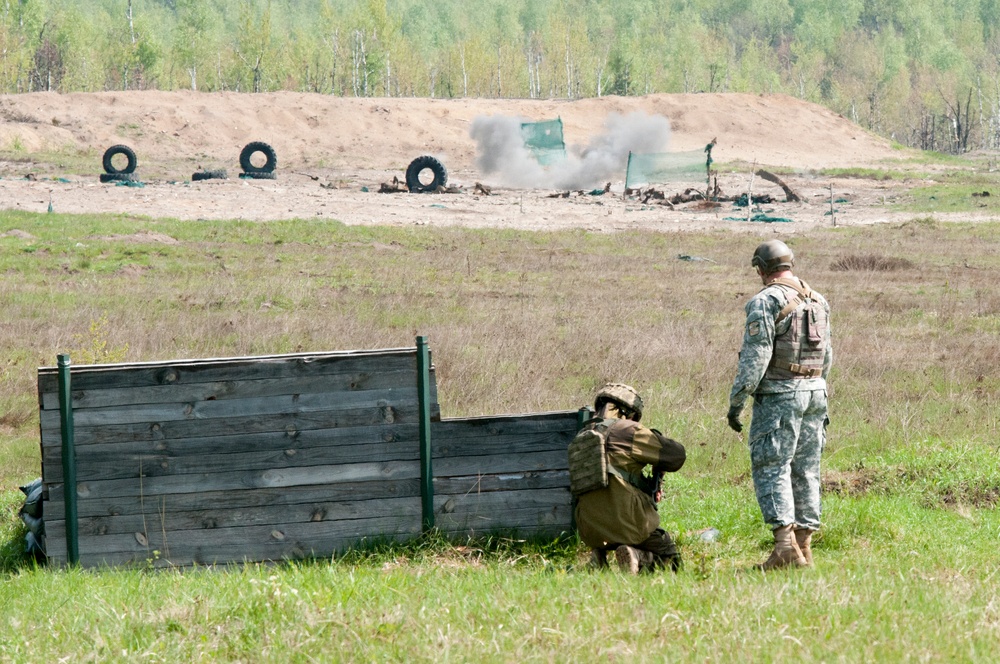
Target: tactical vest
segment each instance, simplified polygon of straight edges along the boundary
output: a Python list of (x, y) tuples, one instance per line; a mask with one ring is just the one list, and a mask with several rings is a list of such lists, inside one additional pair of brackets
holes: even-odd
[(570, 443), (568, 449), (568, 454), (571, 494), (575, 496), (608, 487), (607, 468), (606, 436), (608, 425), (603, 419), (594, 418), (587, 422)]
[[(812, 289), (801, 279), (778, 279), (768, 284), (780, 286), (788, 298), (788, 303), (783, 307), (775, 321), (775, 338), (772, 358), (763, 378), (770, 380), (783, 380), (821, 377), (826, 353), (828, 320), (827, 312), (820, 300), (814, 296)], [(779, 335), (778, 327), (787, 317), (789, 321), (787, 329)]]
[(570, 443), (568, 449), (568, 455), (571, 493), (575, 497), (599, 489), (608, 488), (608, 475), (614, 475), (645, 493), (652, 494), (655, 483), (654, 479), (635, 474), (615, 466), (609, 462), (607, 451), (607, 432), (613, 420), (594, 418), (587, 422)]

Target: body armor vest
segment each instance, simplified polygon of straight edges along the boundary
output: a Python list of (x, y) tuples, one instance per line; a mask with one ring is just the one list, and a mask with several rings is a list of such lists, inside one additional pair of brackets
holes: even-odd
[[(822, 302), (815, 298), (810, 287), (801, 279), (778, 279), (767, 286), (778, 285), (786, 294), (788, 301), (775, 320), (775, 342), (771, 361), (763, 377), (769, 380), (783, 380), (821, 377), (826, 353), (828, 318)], [(787, 329), (778, 334), (778, 327), (787, 318), (789, 322)]]

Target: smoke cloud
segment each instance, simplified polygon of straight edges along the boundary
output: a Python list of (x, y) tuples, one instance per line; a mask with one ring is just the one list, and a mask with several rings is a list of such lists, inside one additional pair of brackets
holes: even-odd
[(478, 116), (471, 123), (470, 135), (476, 143), (478, 170), (501, 185), (518, 188), (582, 189), (601, 185), (610, 180), (624, 179), (629, 152), (648, 153), (667, 151), (670, 138), (670, 124), (664, 116), (633, 112), (626, 115), (612, 114), (606, 119), (603, 133), (593, 138), (585, 148), (574, 147), (568, 150), (566, 160), (543, 169), (524, 145), (521, 133), (521, 124), (530, 120), (508, 116)]

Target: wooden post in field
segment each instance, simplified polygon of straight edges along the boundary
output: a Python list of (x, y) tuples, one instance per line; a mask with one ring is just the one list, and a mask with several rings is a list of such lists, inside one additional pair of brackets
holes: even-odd
[(67, 561), (71, 566), (79, 562), (77, 491), (72, 399), (70, 372), (71, 361), (69, 354), (61, 354), (57, 356), (58, 374), (58, 387), (62, 444), (61, 451), (63, 475)]
[(836, 220), (834, 206), (833, 192), (832, 185), (832, 181), (829, 185), (830, 195), (830, 212), (832, 220), (832, 224), (835, 228), (836, 224)]
[(434, 529), (434, 496), (431, 439), (431, 420), (430, 405), (431, 401), (430, 386), (430, 357), (426, 336), (416, 336), (417, 354), (419, 431), (420, 451), (420, 470), (422, 509), (422, 528), (424, 532)]

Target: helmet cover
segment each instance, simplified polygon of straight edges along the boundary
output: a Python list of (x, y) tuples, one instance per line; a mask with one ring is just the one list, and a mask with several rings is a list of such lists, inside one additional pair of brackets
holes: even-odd
[(600, 388), (595, 397), (595, 409), (599, 410), (604, 403), (609, 402), (613, 403), (635, 414), (634, 420), (638, 422), (641, 417), (643, 409), (643, 401), (635, 389), (628, 385), (616, 383), (609, 383)]

